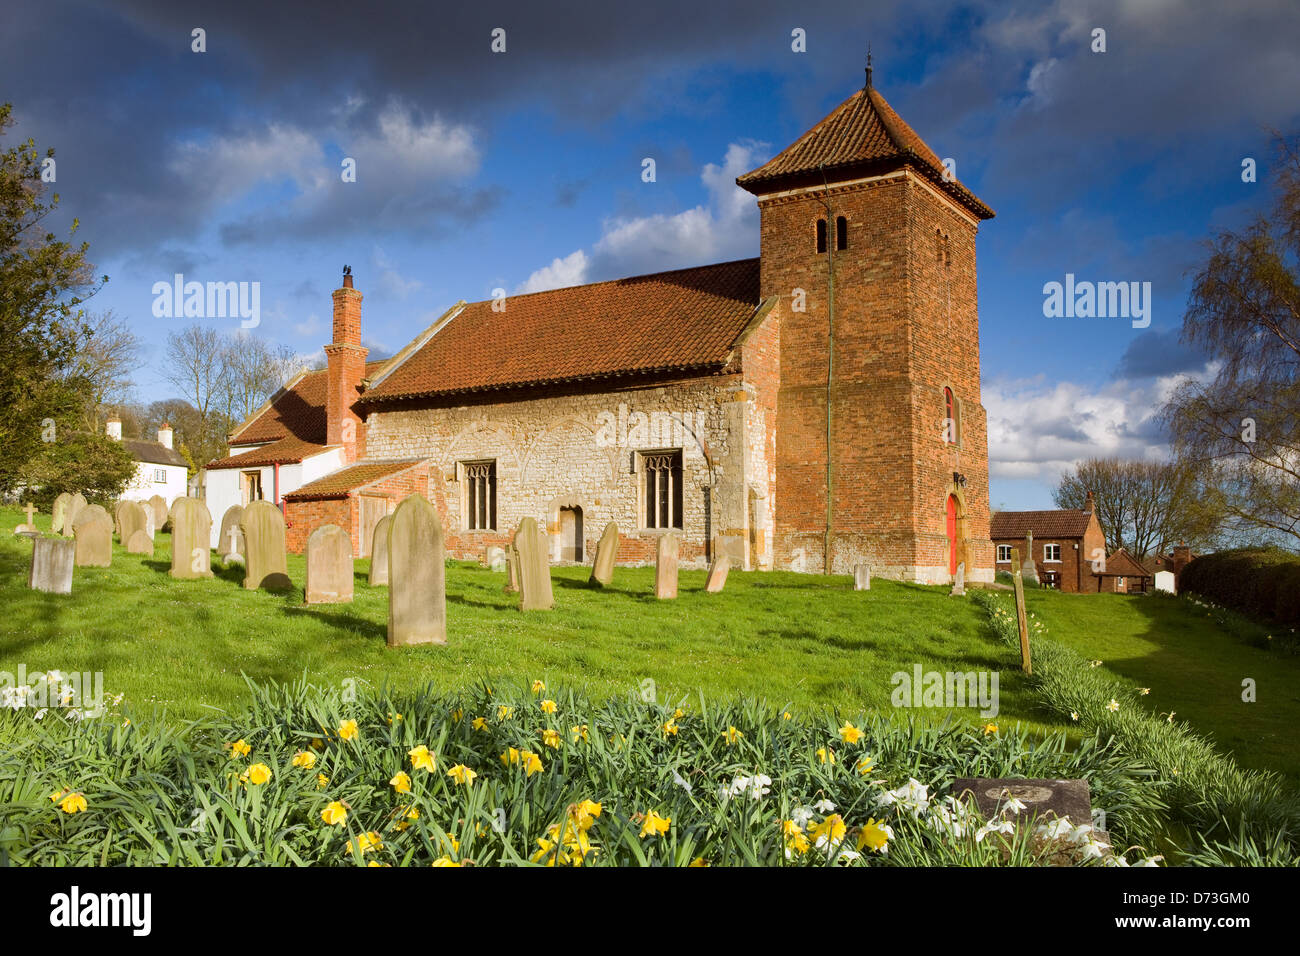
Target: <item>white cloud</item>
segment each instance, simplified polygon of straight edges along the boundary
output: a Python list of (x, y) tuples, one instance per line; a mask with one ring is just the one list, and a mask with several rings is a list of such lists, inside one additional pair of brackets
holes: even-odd
[(580, 249), (533, 272), (516, 290), (516, 294), (607, 279), (699, 265), (754, 255), (758, 250), (758, 211), (754, 197), (734, 184), (735, 177), (760, 165), (767, 157), (766, 145), (749, 141), (730, 144), (721, 164), (707, 163), (701, 171), (701, 180), (709, 196), (707, 203), (677, 213), (609, 219), (602, 224), (602, 237), (592, 246), (590, 254)]
[(376, 284), (382, 292), (393, 298), (401, 300), (406, 299), (410, 294), (424, 285), (419, 279), (405, 279), (398, 270), (397, 266), (380, 247), (376, 246), (372, 254), (372, 263), (377, 270)]

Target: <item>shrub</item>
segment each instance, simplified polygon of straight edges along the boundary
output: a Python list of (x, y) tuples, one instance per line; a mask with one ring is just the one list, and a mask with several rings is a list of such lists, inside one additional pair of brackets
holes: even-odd
[(1287, 626), (1300, 625), (1300, 556), (1277, 549), (1248, 548), (1214, 553), (1197, 557), (1183, 570), (1179, 584), (1181, 591), (1194, 593), (1212, 602), (1260, 618), (1267, 618)]

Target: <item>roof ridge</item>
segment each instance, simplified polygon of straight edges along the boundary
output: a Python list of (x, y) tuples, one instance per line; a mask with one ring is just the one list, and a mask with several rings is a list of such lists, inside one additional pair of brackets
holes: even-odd
[[(738, 259), (661, 271), (609, 279), (588, 283), (582, 283), (525, 293), (519, 293), (507, 296), (506, 299), (517, 299), (582, 288), (590, 288), (641, 279), (648, 279), (672, 275), (677, 273), (699, 271), (750, 262), (760, 261), (760, 255)], [(495, 301), (489, 298), (465, 303), (467, 306), (478, 305)]]

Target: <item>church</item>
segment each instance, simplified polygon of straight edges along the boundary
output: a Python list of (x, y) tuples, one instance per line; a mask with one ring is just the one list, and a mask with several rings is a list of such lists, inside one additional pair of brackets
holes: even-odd
[(789, 147), (736, 182), (756, 197), (761, 219), (760, 257), (479, 302), (457, 302), (390, 359), (370, 363), (361, 341), (362, 295), (348, 269), (333, 296), (333, 333), (324, 370), (301, 373), (229, 437), (229, 456), (207, 464), (206, 497), (216, 527), (228, 507), (264, 497), (283, 507), (290, 550), (301, 552), (312, 529), (331, 522), (350, 532), (357, 556), (368, 556), (374, 524), (408, 494), (419, 491), (436, 506), (452, 558), (481, 559), (488, 545), (506, 546), (521, 518), (533, 516), (548, 531), (553, 562), (588, 562), (607, 522), (619, 525), (619, 564), (651, 563), (660, 534), (677, 534), (683, 563), (699, 566), (722, 554), (737, 568), (845, 574), (864, 563), (878, 576), (927, 583), (949, 582), (961, 564), (969, 581), (992, 581), (986, 416), (981, 402), (976, 270), (976, 230), (995, 213), (947, 171), (943, 163), (873, 87), (869, 67), (865, 84)]

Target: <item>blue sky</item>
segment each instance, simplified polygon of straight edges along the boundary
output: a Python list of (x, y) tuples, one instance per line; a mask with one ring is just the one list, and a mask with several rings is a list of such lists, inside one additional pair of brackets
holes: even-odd
[[(93, 304), (127, 318), (149, 346), (134, 383), (140, 401), (171, 396), (160, 366), (166, 331), (184, 321), (152, 317), (152, 285), (182, 271), (190, 280), (261, 282), (262, 322), (254, 333), (313, 357), (329, 336), (330, 294), (348, 262), (364, 295), (363, 334), (376, 353), (395, 352), (453, 301), (757, 255), (757, 209), (732, 180), (791, 142), (860, 85), (867, 43), (874, 49), (875, 85), (940, 156), (956, 159), (958, 177), (998, 212), (982, 229), (978, 246), (984, 402), (989, 411), (992, 503), (1012, 508), (1046, 507), (1059, 469), (1088, 454), (1161, 455), (1164, 446), (1155, 411), (1177, 375), (1203, 373), (1209, 357), (1190, 353), (1176, 341), (1191, 277), (1211, 233), (1245, 224), (1270, 200), (1271, 129), (1294, 135), (1300, 122), (1300, 6), (1253, 0), (1222, 9), (1162, 0), (1061, 3), (747, 3), (739, 15), (720, 5), (671, 1), (650, 6), (500, 4), (464, 9), (423, 4), (85, 3), (55, 0), (14, 8), (0, 40), (0, 86), (19, 119), (14, 135), (56, 147), (62, 211), (78, 217), (97, 269), (111, 280)], [(1086, 280), (1151, 282), (1152, 323), (1141, 331), (1122, 318), (1045, 319), (1042, 286), (1069, 273)], [(357, 183), (340, 182), (342, 157), (357, 159)], [(506, 29), (506, 53), (490, 52), (492, 28)], [(644, 156), (656, 158), (657, 182), (640, 181)], [(1243, 158), (1257, 160), (1258, 182), (1242, 183)], [(207, 52), (191, 52), (192, 28), (205, 29)], [(793, 29), (806, 31), (807, 53), (791, 51)], [(1094, 29), (1106, 30), (1106, 52), (1092, 51)]]

